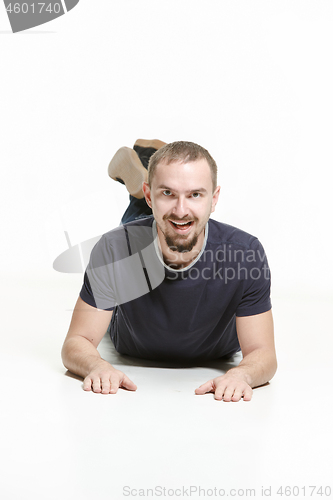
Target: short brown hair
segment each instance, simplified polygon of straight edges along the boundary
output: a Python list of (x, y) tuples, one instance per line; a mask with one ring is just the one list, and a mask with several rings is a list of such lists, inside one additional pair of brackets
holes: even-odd
[(210, 166), (213, 186), (213, 191), (215, 191), (217, 184), (217, 166), (215, 161), (207, 150), (195, 143), (186, 141), (177, 141), (167, 144), (158, 150), (150, 157), (148, 168), (148, 183), (150, 188), (157, 164), (163, 162), (167, 165), (173, 162), (179, 161), (183, 163), (196, 161), (204, 158)]

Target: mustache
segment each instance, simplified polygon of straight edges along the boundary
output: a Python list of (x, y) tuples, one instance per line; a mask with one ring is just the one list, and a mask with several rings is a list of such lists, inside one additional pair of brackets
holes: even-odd
[(163, 218), (163, 220), (168, 220), (176, 222), (190, 222), (194, 221), (195, 222), (199, 220), (195, 217), (191, 218), (185, 217), (181, 219), (178, 219), (178, 218), (166, 215), (164, 215)]

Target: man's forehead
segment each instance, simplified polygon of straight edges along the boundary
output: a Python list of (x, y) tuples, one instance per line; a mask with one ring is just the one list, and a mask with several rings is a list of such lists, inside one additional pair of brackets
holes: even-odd
[(211, 177), (211, 173), (209, 164), (205, 158), (201, 158), (194, 161), (188, 161), (186, 162), (178, 160), (172, 161), (168, 164), (165, 159), (158, 163), (155, 168), (155, 175), (160, 179), (169, 178), (173, 175), (186, 175), (186, 173), (190, 171), (192, 176), (200, 177), (200, 179), (208, 181)]

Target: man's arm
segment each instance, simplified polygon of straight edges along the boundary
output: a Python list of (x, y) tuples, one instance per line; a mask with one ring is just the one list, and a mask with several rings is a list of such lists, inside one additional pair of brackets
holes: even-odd
[(250, 400), (253, 392), (252, 388), (262, 385), (269, 381), (274, 375), (277, 368), (277, 364), (274, 341), (274, 331), (272, 313), (273, 312), (269, 311), (264, 313), (256, 315), (243, 317), (236, 317), (236, 328), (239, 341), (243, 356), (243, 359), (237, 367), (231, 369), (223, 375), (209, 381), (199, 387), (195, 392), (197, 394), (204, 394), (208, 392), (215, 392), (215, 399), (227, 401), (238, 401), (243, 397), (244, 400)]
[(95, 392), (106, 394), (111, 393), (116, 393), (119, 387), (123, 387), (130, 390), (136, 390), (136, 385), (123, 373), (101, 358), (97, 348), (107, 329), (112, 316), (112, 311), (106, 311), (97, 309), (87, 304), (79, 297), (75, 306), (69, 330), (63, 345), (62, 352), (62, 358), (64, 366), (70, 371), (84, 378), (83, 388), (88, 391), (92, 389)]

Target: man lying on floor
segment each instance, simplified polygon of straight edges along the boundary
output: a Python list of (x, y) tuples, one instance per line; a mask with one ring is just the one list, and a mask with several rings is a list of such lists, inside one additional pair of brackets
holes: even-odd
[(210, 219), (219, 198), (220, 188), (217, 184), (217, 166), (208, 151), (197, 144), (182, 141), (166, 144), (158, 140), (137, 140), (133, 149), (124, 147), (117, 151), (109, 166), (110, 177), (124, 184), (130, 193), (130, 202), (119, 227), (103, 235), (92, 251), (81, 291), (74, 310), (69, 330), (62, 349), (63, 363), (68, 370), (84, 378), (84, 390), (105, 394), (115, 394), (120, 387), (136, 391), (136, 385), (121, 371), (116, 369), (99, 355), (97, 348), (107, 330), (119, 354), (154, 360), (189, 360), (193, 364), (209, 360), (229, 357), (241, 350), (243, 358), (239, 365), (195, 389), (196, 394), (214, 393), (215, 399), (227, 401), (251, 400), (254, 387), (266, 384), (274, 375), (277, 368), (270, 297), (270, 272), (263, 247), (256, 237), (229, 225)]

